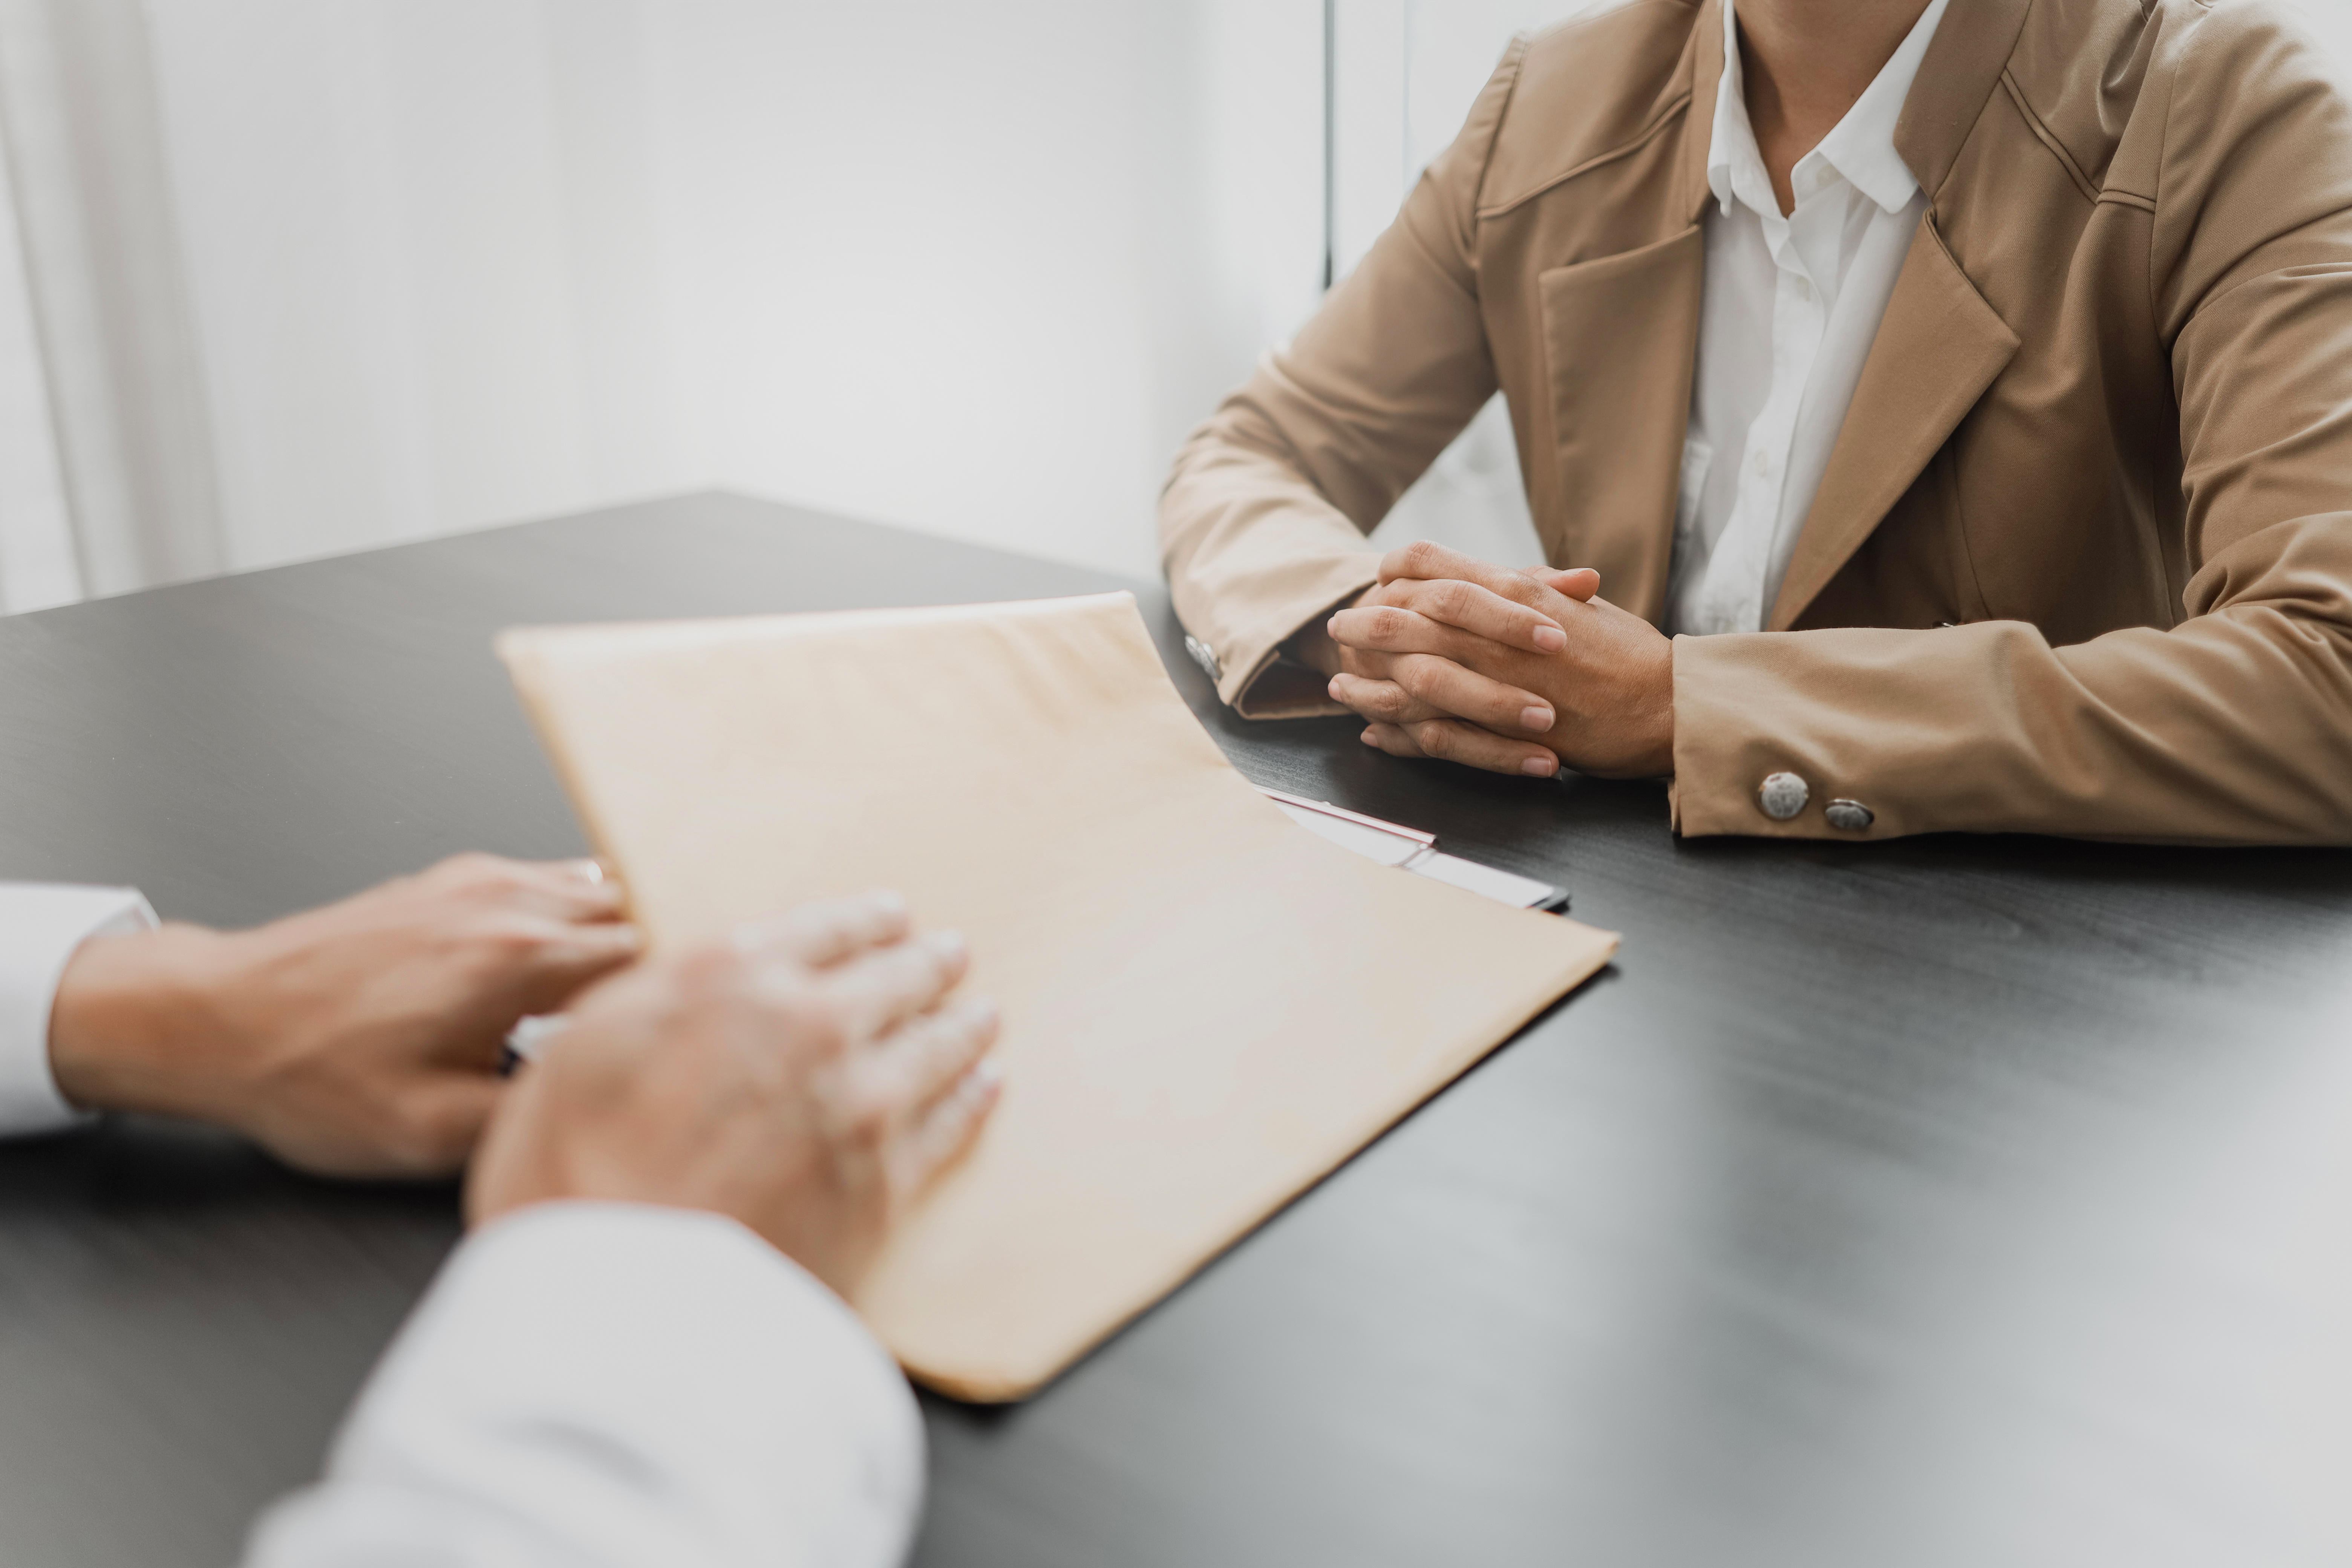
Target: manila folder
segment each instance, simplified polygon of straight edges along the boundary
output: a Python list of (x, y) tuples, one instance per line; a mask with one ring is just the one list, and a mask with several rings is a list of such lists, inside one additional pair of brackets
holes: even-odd
[(1005, 1093), (975, 1144), (906, 1215), (853, 1303), (917, 1380), (981, 1402), (1024, 1397), (1435, 1092), (1609, 960), (1616, 936), (1373, 864), (1297, 826), (1234, 770), (1173, 689), (1129, 594), (1029, 603), (507, 631), (498, 648), (599, 853), (615, 868), (655, 950), (675, 950), (805, 900), (890, 887), (905, 894), (921, 924), (961, 931), (971, 945), (971, 987), (1000, 1005)]

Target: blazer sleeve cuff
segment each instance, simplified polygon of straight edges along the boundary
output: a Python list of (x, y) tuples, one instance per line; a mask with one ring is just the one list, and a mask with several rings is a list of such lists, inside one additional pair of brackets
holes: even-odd
[(1187, 626), (1187, 649), (1215, 682), (1219, 697), (1246, 720), (1288, 719), (1339, 714), (1348, 710), (1327, 697), (1328, 677), (1283, 655), (1283, 647), (1292, 637), (1378, 582), (1379, 554), (1351, 553), (1253, 584), (1249, 591), (1211, 603), (1199, 628)]
[(1819, 633), (1759, 633), (1675, 637), (1674, 648), (1675, 774), (1669, 795), (1673, 830), (1685, 837), (1734, 835), (1801, 838), (1877, 839), (1916, 830), (1895, 820), (1895, 802), (1855, 778), (1868, 770), (1868, 760), (1811, 721), (1812, 704), (1800, 681), (1792, 642)]

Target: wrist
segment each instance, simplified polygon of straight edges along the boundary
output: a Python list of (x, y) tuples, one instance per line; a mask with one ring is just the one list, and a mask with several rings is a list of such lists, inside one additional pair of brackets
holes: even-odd
[(1651, 776), (1671, 778), (1675, 772), (1675, 721), (1674, 639), (1668, 639), (1659, 688), (1651, 755)]
[(1339, 645), (1328, 635), (1328, 625), (1332, 616), (1362, 604), (1380, 585), (1375, 583), (1331, 605), (1329, 609), (1297, 629), (1280, 647), (1285, 656), (1322, 674), (1327, 679), (1344, 670), (1344, 657)]
[(1339, 648), (1328, 634), (1323, 622), (1319, 621), (1298, 631), (1282, 646), (1281, 652), (1292, 660), (1316, 671), (1328, 679), (1341, 671), (1342, 665)]
[(208, 1074), (202, 1064), (214, 977), (220, 970), (220, 934), (197, 926), (175, 924), (133, 934), (97, 937), (82, 943), (67, 963), (53, 1001), (48, 1040), (51, 1073), (60, 1094), (77, 1108), (201, 1116)]

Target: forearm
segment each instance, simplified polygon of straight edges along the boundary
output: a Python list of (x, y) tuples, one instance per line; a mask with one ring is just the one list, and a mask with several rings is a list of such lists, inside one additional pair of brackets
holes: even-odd
[[(2352, 631), (2259, 605), (2200, 616), (2168, 632), (2138, 627), (2056, 650), (2024, 623), (1993, 622), (1927, 631), (1854, 629), (1676, 639), (1675, 819), (1681, 833), (1880, 838), (1928, 831), (2031, 832), (2096, 838), (2208, 844), (2352, 843)], [(1784, 821), (1766, 815), (1759, 787), (1773, 773), (1792, 773), (1807, 785), (1804, 806)], [(1826, 809), (1842, 799), (1869, 811), (1867, 826), (1836, 826)]]
[[(1497, 384), (1477, 293), (1475, 216), (1490, 147), (1518, 68), (1516, 46), (1477, 100), (1461, 133), (1411, 191), (1396, 221), (1291, 341), (1267, 353), (1248, 382), (1195, 432), (1178, 455), (1160, 508), (1162, 553), (1177, 611), (1187, 629), (1214, 658), (1219, 695), (1251, 718), (1337, 711), (1310, 681), (1286, 681), (1279, 693), (1256, 688), (1283, 645), (1376, 581), (1378, 554), (1362, 539), (1494, 394)], [(1313, 659), (1312, 634), (1299, 651)]]
[(1379, 557), (1357, 529), (1295, 466), (1255, 438), (1264, 422), (1242, 394), (1199, 430), (1180, 453), (1160, 505), (1164, 561), (1179, 619), (1216, 660), (1218, 694), (1248, 716), (1297, 716), (1338, 710), (1314, 681), (1265, 680), (1282, 660), (1303, 671), (1314, 670), (1318, 639), (1329, 658), (1322, 677), (1337, 672), (1337, 654), (1319, 635), (1322, 618), (1376, 582)]
[(843, 1568), (888, 1568), (905, 1555), (923, 1483), (920, 1421), (898, 1371), (837, 1299), (750, 1232), (713, 1215), (631, 1205), (541, 1205), (483, 1229), (462, 1247), (369, 1384), (339, 1439), (324, 1481), (278, 1506), (257, 1530), (247, 1568), (314, 1568), (381, 1563), (540, 1568), (655, 1563), (802, 1563)]
[(50, 1061), (59, 1092), (77, 1107), (220, 1120), (240, 1094), (237, 1052), (220, 1050), (213, 998), (225, 961), (221, 933), (175, 922), (133, 934), (103, 935), (79, 946), (59, 979), (50, 1026)]

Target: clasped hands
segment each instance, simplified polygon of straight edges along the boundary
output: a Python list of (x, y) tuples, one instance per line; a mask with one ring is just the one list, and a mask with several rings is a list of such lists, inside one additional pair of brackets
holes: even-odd
[(1392, 552), (1381, 561), (1379, 583), (1326, 623), (1327, 646), (1308, 638), (1300, 651), (1330, 676), (1328, 695), (1370, 721), (1361, 739), (1394, 756), (1440, 758), (1496, 772), (1549, 778), (1563, 765), (1606, 777), (1663, 776), (1674, 771), (1673, 643), (1646, 622), (1598, 596), (1600, 575), (1590, 569), (1523, 571), (1496, 565), (1423, 542)]

